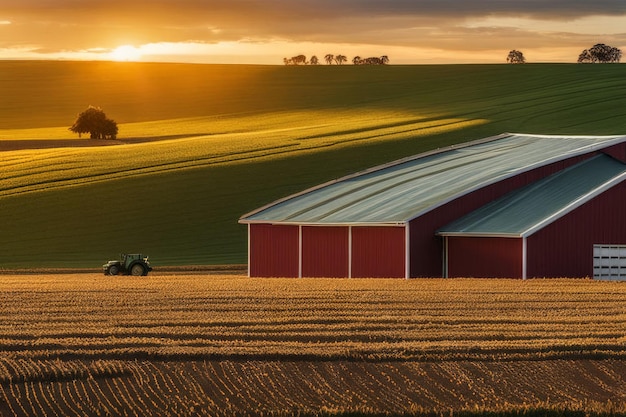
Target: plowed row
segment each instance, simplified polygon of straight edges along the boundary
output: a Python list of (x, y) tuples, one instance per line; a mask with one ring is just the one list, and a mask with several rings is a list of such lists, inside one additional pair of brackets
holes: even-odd
[(155, 275), (140, 278), (104, 277), (93, 274), (0, 276), (0, 415), (66, 416), (105, 415), (161, 416), (324, 415), (347, 413), (406, 415), (496, 412), (529, 415), (576, 410), (590, 414), (626, 415), (626, 285), (584, 280), (407, 280), (251, 279), (239, 276)]
[[(337, 361), (327, 362), (293, 361), (225, 361), (178, 362), (125, 361), (109, 365), (117, 370), (111, 374), (101, 373), (94, 365), (75, 361), (64, 362), (62, 366), (86, 369), (86, 371), (61, 377), (43, 373), (41, 377), (0, 384), (1, 415), (83, 416), (88, 415), (174, 416), (187, 415), (224, 416), (231, 415), (316, 415), (321, 413), (358, 412), (365, 414), (425, 414), (429, 412), (449, 414), (451, 410), (481, 413), (489, 411), (531, 413), (531, 408), (549, 410), (583, 410), (589, 413), (624, 412), (626, 364), (616, 360), (488, 362), (392, 362), (378, 363)], [(50, 361), (24, 361), (10, 366), (14, 371), (28, 373), (32, 367), (52, 368), (60, 366)]]

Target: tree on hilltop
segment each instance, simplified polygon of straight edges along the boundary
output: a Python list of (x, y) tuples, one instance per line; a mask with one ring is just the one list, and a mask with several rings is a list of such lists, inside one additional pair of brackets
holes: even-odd
[(578, 63), (619, 63), (622, 56), (622, 52), (619, 48), (613, 47), (603, 44), (595, 44), (592, 48), (583, 50), (578, 58)]
[(507, 58), (507, 62), (514, 64), (521, 64), (525, 63), (525, 59), (522, 52), (517, 50), (511, 50), (508, 55)]
[(71, 131), (79, 134), (79, 138), (84, 133), (89, 133), (91, 139), (116, 139), (118, 131), (118, 127), (116, 122), (107, 118), (103, 110), (98, 107), (89, 106), (86, 110), (78, 114), (76, 121), (74, 123), (69, 129)]

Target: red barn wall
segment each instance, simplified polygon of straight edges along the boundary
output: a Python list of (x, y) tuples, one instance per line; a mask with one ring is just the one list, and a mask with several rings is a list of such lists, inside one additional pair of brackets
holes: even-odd
[(519, 238), (464, 237), (448, 237), (447, 249), (448, 253), (448, 277), (517, 278), (523, 278), (523, 240)]
[(302, 276), (307, 277), (348, 277), (349, 271), (349, 227), (312, 227), (302, 226)]
[(297, 277), (299, 270), (299, 226), (293, 226), (262, 224), (251, 224), (249, 234), (249, 275), (255, 277)]
[(603, 149), (602, 152), (624, 163), (626, 163), (626, 142), (625, 142)]
[(591, 153), (571, 158), (541, 167), (504, 180), (475, 191), (441, 206), (415, 219), (410, 222), (410, 277), (443, 277), (443, 238), (435, 236), (438, 229), (455, 220), (510, 192), (589, 158), (595, 154)]
[(593, 244), (626, 244), (626, 181), (623, 181), (575, 210), (527, 238), (528, 277), (593, 277)]
[(352, 277), (406, 277), (405, 247), (406, 233), (405, 227), (352, 227)]

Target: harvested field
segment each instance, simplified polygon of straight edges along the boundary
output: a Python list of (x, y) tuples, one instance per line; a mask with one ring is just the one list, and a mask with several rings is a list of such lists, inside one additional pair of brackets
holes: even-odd
[(232, 416), (237, 415), (434, 415), (499, 413), (513, 415), (564, 415), (565, 410), (602, 415), (626, 415), (626, 285), (588, 280), (509, 280), (253, 279), (235, 275), (172, 274), (159, 270), (147, 277), (106, 277), (95, 273), (71, 274), (0, 275), (0, 415), (172, 415)]

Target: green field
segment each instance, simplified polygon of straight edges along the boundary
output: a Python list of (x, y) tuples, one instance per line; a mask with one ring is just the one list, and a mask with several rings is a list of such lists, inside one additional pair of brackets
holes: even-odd
[[(246, 261), (246, 228), (236, 222), (243, 213), (304, 188), (375, 165), (428, 150), (509, 131), (552, 134), (626, 134), (626, 66), (618, 65), (539, 64), (527, 65), (367, 66), (310, 66), (306, 67), (79, 62), (22, 62), (0, 61), (0, 148), (4, 147), (0, 167), (0, 268), (33, 267), (96, 267), (122, 251), (148, 253), (154, 265), (240, 264)], [(80, 139), (66, 130), (88, 105), (100, 106), (119, 126), (119, 146), (85, 147), (89, 139)]]

